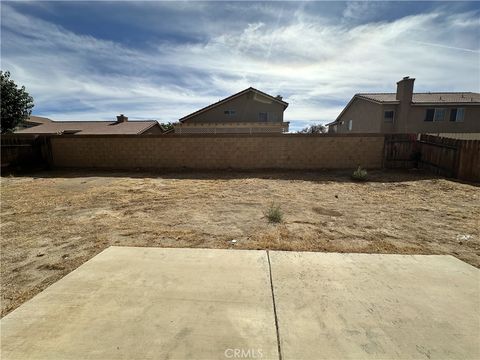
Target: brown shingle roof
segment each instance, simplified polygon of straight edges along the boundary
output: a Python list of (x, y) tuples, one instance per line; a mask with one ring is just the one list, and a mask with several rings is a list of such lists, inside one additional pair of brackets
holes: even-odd
[[(412, 103), (417, 104), (453, 104), (480, 103), (480, 94), (471, 92), (436, 92), (434, 93), (414, 93), (412, 99)], [(396, 103), (397, 102), (395, 93), (360, 93), (355, 96), (378, 102)]]
[(42, 124), (18, 131), (15, 133), (24, 134), (52, 134), (73, 133), (79, 135), (88, 135), (97, 134), (101, 135), (122, 134), (140, 134), (154, 126), (159, 125), (157, 121), (153, 120), (148, 120), (146, 121), (107, 122), (103, 121), (53, 121), (42, 123)]
[(35, 124), (42, 124), (50, 122), (52, 122), (52, 120), (48, 118), (44, 117), (36, 116), (31, 115), (33, 116), (28, 117), (30, 118), (25, 122)]

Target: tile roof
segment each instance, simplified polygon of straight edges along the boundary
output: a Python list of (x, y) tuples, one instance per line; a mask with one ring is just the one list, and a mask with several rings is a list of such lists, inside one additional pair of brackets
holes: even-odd
[(97, 134), (101, 135), (122, 134), (140, 134), (152, 127), (159, 124), (154, 120), (147, 120), (145, 121), (133, 121), (119, 122), (113, 121), (109, 122), (103, 121), (53, 121), (42, 123), (42, 124), (18, 131), (15, 133), (24, 134), (53, 134), (72, 133), (82, 135), (93, 135)]
[[(412, 103), (419, 104), (426, 103), (424, 104), (460, 103), (464, 104), (469, 103), (480, 103), (480, 93), (466, 92), (434, 92), (430, 93), (413, 93)], [(355, 96), (378, 102), (399, 102), (396, 98), (396, 93), (360, 93)]]

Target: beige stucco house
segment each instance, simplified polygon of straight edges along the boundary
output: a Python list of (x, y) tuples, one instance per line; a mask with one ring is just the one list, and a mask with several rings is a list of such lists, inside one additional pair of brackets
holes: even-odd
[(329, 133), (460, 133), (480, 133), (480, 94), (469, 92), (451, 92), (413, 93), (415, 79), (406, 77), (397, 82), (397, 93), (363, 93), (357, 94), (353, 97), (334, 122), (327, 124)]
[(274, 97), (251, 87), (188, 115), (180, 119), (178, 123), (174, 124), (174, 133), (179, 134), (203, 134), (242, 133), (246, 134), (257, 133), (280, 133), (287, 132), (289, 123), (283, 121), (283, 114), (288, 105), (280, 96)]

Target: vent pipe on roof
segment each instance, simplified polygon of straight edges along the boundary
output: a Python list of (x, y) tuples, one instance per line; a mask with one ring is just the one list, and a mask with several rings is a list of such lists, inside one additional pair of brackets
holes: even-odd
[(281, 95), (277, 95), (276, 98), (277, 99), (281, 101), (283, 100), (283, 97)]
[(126, 122), (128, 121), (128, 117), (124, 116), (124, 114), (119, 114), (121, 115), (117, 116), (117, 123), (121, 123)]

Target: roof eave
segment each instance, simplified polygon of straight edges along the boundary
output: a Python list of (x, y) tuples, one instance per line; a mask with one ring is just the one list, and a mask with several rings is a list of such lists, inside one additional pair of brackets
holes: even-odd
[(479, 106), (480, 102), (412, 102), (412, 106), (437, 106), (441, 105), (456, 106), (470, 106), (475, 105)]
[(326, 126), (331, 126), (336, 124), (340, 121), (336, 120), (332, 122), (325, 125)]
[(378, 104), (386, 104), (391, 105), (398, 104), (401, 102), (397, 100), (391, 101), (385, 101), (373, 99), (365, 96), (359, 95), (354, 95), (358, 98), (372, 102)]

